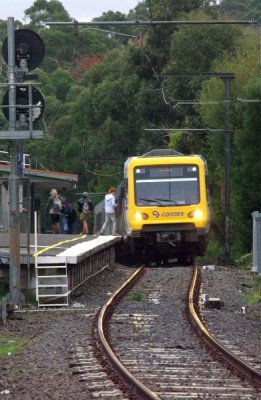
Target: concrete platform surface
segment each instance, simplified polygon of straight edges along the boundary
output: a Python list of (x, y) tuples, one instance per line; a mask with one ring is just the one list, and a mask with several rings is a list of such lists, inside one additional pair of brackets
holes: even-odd
[[(106, 236), (86, 235), (80, 234), (76, 235), (60, 234), (38, 234), (37, 237), (33, 234), (28, 235), (23, 233), (20, 236), (20, 251), (21, 263), (23, 263), (25, 258), (26, 261), (29, 253), (31, 258), (36, 253), (40, 256), (55, 256), (60, 255), (68, 257), (76, 257), (92, 250), (97, 246), (109, 244), (109, 242), (114, 243), (121, 240), (121, 236)], [(0, 232), (0, 262), (3, 257), (2, 263), (6, 263), (6, 260), (9, 256), (9, 236), (8, 232)]]

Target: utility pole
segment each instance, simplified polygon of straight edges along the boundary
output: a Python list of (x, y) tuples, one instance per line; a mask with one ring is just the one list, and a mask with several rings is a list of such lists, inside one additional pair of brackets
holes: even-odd
[[(10, 299), (13, 303), (18, 304), (22, 301), (21, 290), (20, 265), (20, 218), (18, 194), (19, 183), (18, 170), (18, 149), (17, 140), (10, 140), (9, 144), (10, 148), (10, 173), (8, 181), (9, 195), (9, 250), (10, 254), (9, 259), (9, 275)], [(8, 67), (9, 89), (9, 125), (10, 137), (12, 137), (12, 132), (16, 131), (16, 82), (15, 49), (14, 18), (8, 18)]]
[(225, 85), (225, 121), (224, 125), (225, 139), (225, 195), (225, 257), (227, 265), (230, 261), (230, 244), (231, 240), (230, 236), (231, 228), (230, 202), (230, 186), (231, 164), (231, 131), (229, 128), (229, 122), (230, 100), (230, 88), (231, 80), (235, 77), (232, 75), (230, 76), (222, 77)]
[(10, 163), (10, 174), (8, 180), (9, 208), (9, 292), (8, 297), (11, 302), (15, 304), (19, 304), (25, 299), (21, 289), (20, 242), (20, 218), (19, 185), (22, 174), (21, 167), (21, 155), (23, 140), (35, 138), (40, 139), (43, 137), (43, 131), (38, 131), (33, 129), (33, 122), (37, 121), (42, 116), (44, 108), (44, 100), (40, 92), (29, 83), (22, 82), (27, 79), (33, 79), (33, 76), (27, 76), (26, 73), (39, 65), (44, 56), (44, 45), (38, 34), (26, 29), (14, 30), (14, 17), (9, 17), (7, 23), (7, 37), (4, 41), (2, 47), (3, 58), (8, 65), (8, 84), (0, 84), (2, 86), (9, 87), (3, 99), (2, 105), (4, 115), (9, 122), (9, 127), (8, 131), (0, 131), (0, 139), (6, 139), (9, 141)]

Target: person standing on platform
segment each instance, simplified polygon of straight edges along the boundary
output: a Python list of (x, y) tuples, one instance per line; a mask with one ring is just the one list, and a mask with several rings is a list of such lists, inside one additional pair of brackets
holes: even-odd
[(67, 198), (63, 197), (62, 199), (63, 203), (63, 207), (62, 212), (61, 219), (63, 226), (63, 232), (67, 234), (69, 233), (69, 219), (71, 215), (72, 211), (72, 206), (70, 202)]
[(100, 234), (100, 235), (104, 235), (106, 229), (112, 225), (112, 235), (116, 236), (116, 212), (115, 210), (117, 206), (115, 199), (116, 193), (116, 188), (114, 187), (110, 187), (112, 188), (109, 188), (108, 192), (105, 196), (104, 202), (105, 216), (105, 221), (101, 229)]
[(77, 214), (74, 208), (72, 207), (71, 213), (68, 216), (68, 234), (73, 234), (74, 232), (74, 228), (75, 222), (77, 218)]
[(83, 192), (82, 197), (78, 202), (78, 210), (80, 213), (80, 219), (82, 222), (82, 234), (87, 234), (89, 233), (89, 229), (88, 222), (90, 215), (93, 210), (93, 204), (91, 200), (89, 199), (88, 194), (87, 192)]
[(56, 234), (60, 233), (60, 220), (63, 206), (61, 197), (59, 195), (56, 189), (53, 188), (50, 192), (50, 197), (49, 197), (45, 208), (45, 212), (47, 213), (49, 209), (50, 218), (51, 216), (52, 232), (54, 234)]

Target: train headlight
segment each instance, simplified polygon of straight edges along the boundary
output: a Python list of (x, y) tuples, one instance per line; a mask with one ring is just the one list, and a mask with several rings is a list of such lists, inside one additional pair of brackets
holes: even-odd
[(144, 220), (145, 220), (149, 218), (148, 214), (139, 212), (136, 212), (135, 214), (135, 218), (137, 221)]
[(203, 215), (203, 213), (200, 209), (196, 209), (196, 210), (189, 212), (188, 215), (190, 218), (194, 218), (198, 220), (202, 219)]

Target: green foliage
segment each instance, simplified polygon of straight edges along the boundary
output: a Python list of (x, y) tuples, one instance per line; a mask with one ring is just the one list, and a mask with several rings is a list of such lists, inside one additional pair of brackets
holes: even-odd
[(4, 357), (10, 355), (16, 354), (20, 352), (21, 352), (22, 346), (25, 344), (26, 340), (21, 338), (17, 336), (17, 337), (0, 336), (0, 357)]
[(127, 299), (130, 301), (134, 301), (143, 302), (145, 301), (145, 297), (144, 294), (138, 289), (136, 289), (132, 291), (128, 294)]
[[(232, 203), (234, 215), (238, 217), (233, 219), (234, 230), (236, 233), (237, 245), (241, 246), (243, 251), (251, 249), (252, 237), (252, 218), (251, 213), (260, 208), (260, 194), (256, 189), (259, 187), (261, 178), (261, 170), (260, 150), (261, 146), (260, 129), (260, 104), (242, 103), (237, 105), (236, 109), (237, 113), (238, 127), (235, 131), (234, 144), (235, 155), (234, 156), (233, 195)], [(247, 98), (254, 99), (259, 97), (259, 83), (257, 79), (250, 82), (245, 87), (245, 92), (242, 98)], [(241, 189), (243, 186), (244, 190)]]
[(255, 304), (261, 301), (261, 292), (260, 289), (258, 293), (254, 293), (250, 295), (249, 294), (248, 300), (248, 304)]
[(223, 264), (224, 262), (225, 255), (225, 251), (224, 247), (218, 242), (216, 241), (210, 241), (207, 247), (207, 249), (205, 255), (201, 257), (197, 257), (196, 260), (196, 264), (198, 265), (219, 264)]
[(248, 291), (248, 303), (249, 305), (253, 305), (261, 301), (261, 277), (259, 276), (258, 275), (253, 285)]
[(261, 5), (259, 0), (222, 0), (219, 9), (221, 14), (223, 15), (227, 15), (236, 19), (241, 20), (252, 20), (250, 19), (259, 20), (260, 22), (261, 14)]
[(48, 0), (36, 0), (31, 7), (25, 10), (25, 16), (30, 19), (30, 26), (34, 27), (38, 27), (49, 21), (69, 21), (70, 19), (68, 12), (65, 9), (60, 1), (54, 0), (46, 1)]
[(248, 253), (246, 254), (245, 254), (235, 261), (235, 266), (240, 269), (244, 269), (251, 270), (252, 268), (252, 253)]
[[(242, 287), (242, 292), (239, 296), (241, 299), (243, 301), (249, 305), (254, 305), (260, 302), (261, 300), (261, 277), (257, 276), (252, 285), (248, 284), (247, 284)], [(244, 261), (243, 263), (245, 266), (248, 261), (246, 261), (246, 264)], [(247, 257), (249, 255), (246, 255), (246, 259)], [(244, 266), (243, 269), (245, 269)]]
[[(228, 54), (234, 51), (236, 41), (240, 33), (240, 29), (228, 25), (224, 26), (206, 25), (203, 30), (201, 26), (184, 25), (172, 36), (171, 47), (171, 55), (173, 56), (174, 66), (178, 71), (186, 70), (184, 71), (199, 72), (210, 71), (213, 61), (218, 58), (222, 59), (224, 54)], [(214, 20), (205, 12), (195, 12), (189, 14), (189, 20)], [(198, 78), (194, 80), (192, 87), (200, 83), (200, 79)]]
[(169, 19), (178, 19), (179, 16), (184, 15), (184, 13), (188, 14), (190, 12), (194, 10), (204, 9), (208, 8), (210, 4), (215, 4), (215, 1), (205, 0), (185, 0), (181, 2), (175, 2), (172, 0), (165, 0), (164, 2), (159, 0), (145, 0), (145, 5), (149, 8), (150, 16), (154, 19), (160, 19), (164, 18)]
[(54, 72), (48, 74), (48, 79), (45, 84), (44, 89), (44, 90), (46, 94), (55, 96), (59, 101), (65, 102), (67, 94), (69, 91), (73, 83), (73, 80), (70, 73), (67, 71), (61, 68), (57, 68)]
[[(227, 55), (222, 59), (217, 59), (214, 64), (216, 71), (232, 71), (236, 74), (231, 86), (231, 96), (233, 100), (230, 105), (229, 123), (234, 133), (231, 137), (232, 154), (231, 183), (231, 206), (232, 212), (233, 252), (235, 257), (250, 251), (252, 236), (252, 222), (251, 213), (260, 207), (259, 183), (261, 178), (260, 173), (260, 159), (259, 154), (260, 144), (260, 103), (247, 100), (260, 98), (258, 73), (259, 41), (257, 33), (253, 30), (243, 29), (243, 35), (237, 40), (235, 51), (232, 57)], [(224, 230), (220, 222), (225, 220), (221, 213), (224, 206), (224, 136), (220, 134), (211, 134), (208, 139), (209, 149), (208, 156), (210, 173), (214, 178), (214, 209), (213, 220), (222, 232)], [(204, 124), (213, 128), (221, 128), (224, 123), (224, 112), (225, 105), (220, 104), (212, 107), (198, 106)], [(213, 99), (222, 99), (224, 95), (223, 83), (217, 79), (210, 79), (203, 84), (200, 100), (205, 101)], [(217, 220), (216, 215), (222, 216)]]

